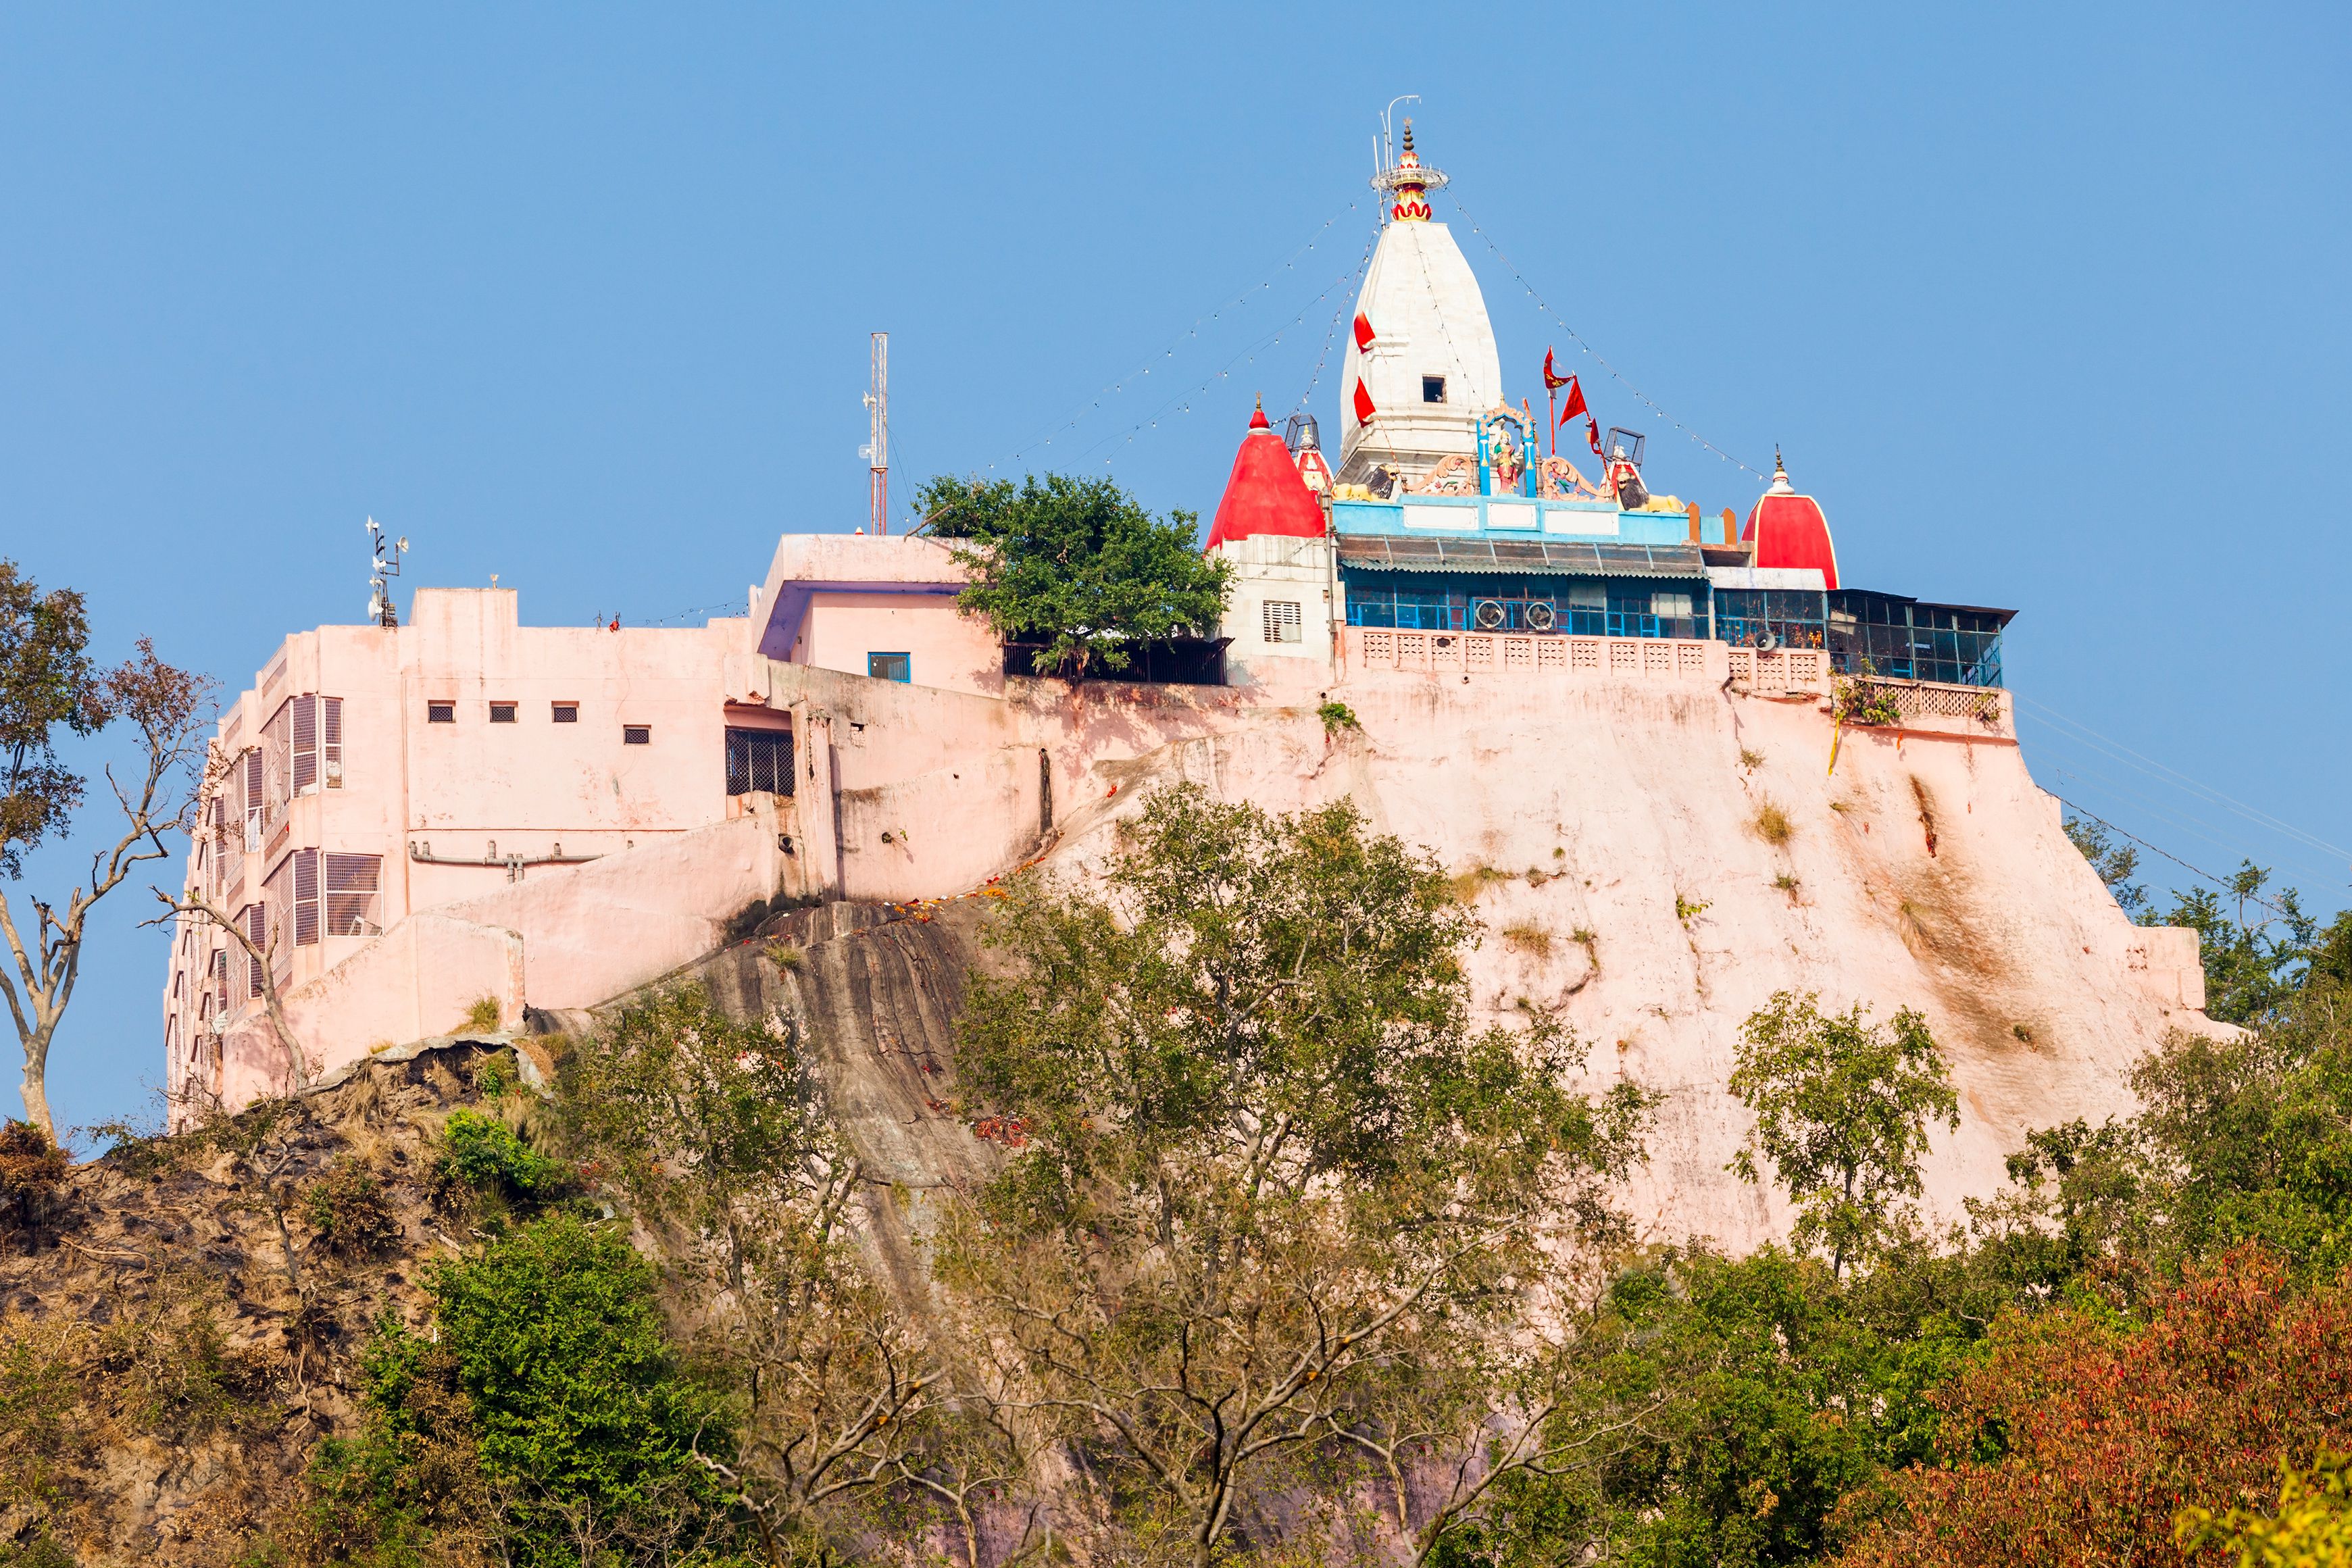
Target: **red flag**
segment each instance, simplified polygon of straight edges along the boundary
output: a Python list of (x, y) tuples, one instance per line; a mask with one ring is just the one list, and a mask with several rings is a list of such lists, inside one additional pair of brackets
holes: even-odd
[(1559, 423), (1563, 425), (1571, 418), (1580, 413), (1589, 414), (1589, 409), (1581, 391), (1578, 379), (1572, 375), (1567, 381), (1569, 393), (1561, 411)]
[(1588, 415), (1588, 438), (1591, 452), (1596, 456), (1602, 456), (1602, 446), (1597, 425), (1597, 420)]
[(1355, 413), (1360, 423), (1370, 423), (1376, 413), (1376, 407), (1363, 381), (1360, 378), (1355, 390), (1353, 402)]
[(1355, 342), (1360, 351), (1369, 348), (1375, 339), (1375, 333), (1367, 317), (1360, 311), (1354, 319), (1353, 328)]
[(1543, 368), (1543, 380), (1548, 392), (1555, 392), (1563, 385), (1572, 385), (1576, 379), (1573, 375), (1565, 378), (1558, 376), (1554, 369), (1554, 351), (1549, 346)]

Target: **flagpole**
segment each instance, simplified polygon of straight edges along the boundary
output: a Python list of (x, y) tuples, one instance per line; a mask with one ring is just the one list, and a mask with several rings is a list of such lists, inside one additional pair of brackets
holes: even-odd
[(1548, 455), (1556, 456), (1557, 401), (1557, 390), (1548, 385)]

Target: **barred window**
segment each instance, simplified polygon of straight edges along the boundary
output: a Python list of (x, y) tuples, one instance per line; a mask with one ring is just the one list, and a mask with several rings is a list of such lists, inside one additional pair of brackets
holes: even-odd
[(556, 702), (551, 704), (551, 722), (559, 724), (577, 723), (580, 706), (575, 702)]
[(427, 701), (427, 721), (432, 724), (455, 724), (455, 701)]
[(324, 697), (320, 699), (320, 726), (321, 757), (325, 781), (329, 788), (341, 788), (343, 780), (342, 761), (342, 729), (341, 716), (342, 699), (336, 697)]
[[(267, 914), (264, 904), (257, 903), (244, 906), (238, 916), (239, 922), (257, 952), (267, 952)], [(259, 998), (265, 992), (265, 977), (261, 958), (248, 953), (247, 956), (247, 978), (246, 992), (247, 999)]]
[(318, 721), (317, 702), (315, 695), (304, 695), (289, 699), (291, 716), (291, 793), (299, 795), (315, 787), (319, 780)]
[(755, 730), (730, 727), (725, 731), (727, 790), (730, 797), (759, 792), (789, 795), (793, 793), (793, 746), (791, 732)]
[(376, 900), (381, 887), (381, 856), (331, 852), (324, 856), (323, 920), (326, 935), (336, 936), (370, 936), (381, 934)]
[(512, 724), (517, 722), (517, 705), (512, 702), (495, 702), (489, 703), (489, 722), (495, 724)]
[(1264, 640), (1268, 643), (1300, 643), (1302, 639), (1300, 602), (1268, 600), (1263, 602)]
[(650, 745), (650, 726), (625, 725), (623, 737), (624, 745)]

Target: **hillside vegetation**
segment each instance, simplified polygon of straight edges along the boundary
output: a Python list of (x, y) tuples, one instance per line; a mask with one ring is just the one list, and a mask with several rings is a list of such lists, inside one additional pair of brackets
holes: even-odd
[[(1943, 1235), (1918, 1221), (1919, 1152), (1955, 1110), (1937, 1044), (1919, 1017), (1783, 995), (1748, 1021), (1733, 1086), (1758, 1118), (1738, 1174), (1784, 1189), (1803, 1218), (1794, 1242), (1730, 1258), (1705, 1244), (1638, 1246), (1613, 1197), (1642, 1159), (1656, 1092), (1584, 1068), (1584, 1043), (1536, 1006), (1505, 1027), (1474, 1026), (1461, 960), (1485, 934), (1442, 870), (1337, 806), (1283, 818), (1174, 789), (1153, 799), (1098, 886), (1020, 882), (988, 909), (780, 915), (711, 965), (562, 1035), (373, 1061), (345, 1082), (69, 1166), (29, 1128), (0, 1143), (0, 1563), (2163, 1563), (2342, 1540), (2352, 1415), (2352, 922), (2257, 942), (2210, 910), (2208, 942), (2240, 956), (2242, 1038), (2178, 1037), (2137, 1067), (2133, 1120), (2045, 1128), (2016, 1153), (2009, 1188)], [(950, 1173), (922, 1187), (904, 1149), (947, 1128), (961, 1142)]]

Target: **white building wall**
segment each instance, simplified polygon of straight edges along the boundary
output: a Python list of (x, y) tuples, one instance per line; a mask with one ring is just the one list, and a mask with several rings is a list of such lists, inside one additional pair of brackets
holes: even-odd
[[(1334, 676), (1334, 623), (1340, 612), (1331, 539), (1262, 535), (1220, 545), (1217, 553), (1235, 567), (1235, 580), (1220, 633), (1233, 640), (1227, 650), (1228, 684), (1246, 688), (1327, 686)], [(1269, 625), (1268, 604), (1277, 607)], [(1270, 628), (1282, 635), (1269, 639)]]

